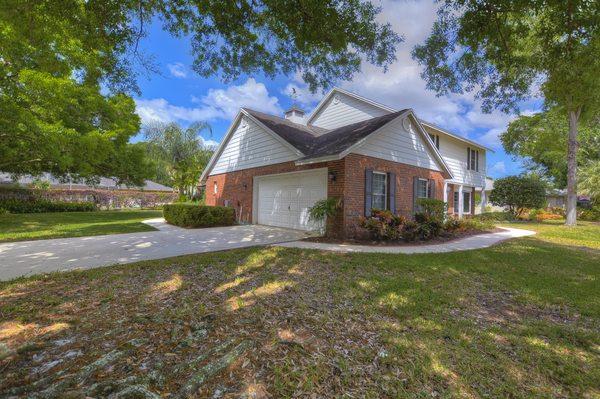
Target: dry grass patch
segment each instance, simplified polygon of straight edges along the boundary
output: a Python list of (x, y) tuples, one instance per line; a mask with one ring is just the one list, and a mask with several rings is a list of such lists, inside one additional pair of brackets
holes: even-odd
[(190, 256), (18, 280), (0, 284), (0, 395), (43, 397), (109, 397), (117, 394), (129, 397), (216, 397), (220, 398), (339, 397), (371, 398), (416, 397), (592, 397), (600, 396), (600, 309), (596, 306), (600, 292), (597, 254), (567, 249), (527, 239), (480, 251), (410, 256), (324, 253), (280, 248), (255, 248)]

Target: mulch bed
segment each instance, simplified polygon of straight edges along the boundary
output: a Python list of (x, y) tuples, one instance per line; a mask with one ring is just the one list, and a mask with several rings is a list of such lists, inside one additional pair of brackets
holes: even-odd
[(322, 243), (346, 245), (386, 246), (406, 246), (429, 245), (434, 245), (447, 243), (474, 235), (494, 233), (504, 231), (499, 228), (495, 228), (492, 230), (474, 230), (457, 232), (450, 234), (445, 234), (435, 238), (435, 239), (424, 241), (420, 240), (409, 242), (402, 240), (379, 241), (371, 239), (342, 239), (326, 237), (308, 237), (302, 240), (304, 241)]

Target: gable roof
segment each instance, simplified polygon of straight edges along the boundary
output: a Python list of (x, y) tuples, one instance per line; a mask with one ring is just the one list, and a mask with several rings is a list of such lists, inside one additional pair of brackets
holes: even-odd
[(452, 178), (452, 173), (437, 149), (430, 141), (426, 132), (422, 127), (411, 109), (405, 109), (330, 130), (294, 123), (289, 120), (246, 108), (242, 108), (228, 132), (204, 170), (200, 178), (200, 182), (204, 181), (214, 166), (234, 130), (242, 115), (246, 115), (275, 136), (295, 149), (299, 156), (298, 162), (304, 163), (319, 162), (321, 158), (337, 156), (339, 160), (368, 137), (394, 120), (405, 115), (411, 115), (430, 150), (444, 171)]
[[(335, 94), (336, 93), (340, 93), (373, 106), (387, 112), (397, 112), (397, 110), (393, 108), (362, 96), (334, 86), (318, 104), (308, 117), (307, 120), (307, 125), (311, 126), (312, 120), (317, 116), (320, 111)], [(461, 141), (491, 152), (496, 152), (488, 147), (450, 132), (430, 122), (420, 119), (419, 122), (440, 132)]]
[(340, 93), (348, 96), (373, 106), (387, 112), (396, 112), (397, 110), (367, 98), (351, 92), (342, 89), (337, 87), (333, 87), (323, 98), (312, 111), (307, 118), (307, 125), (311, 125), (312, 120), (316, 117), (321, 110), (336, 93)]

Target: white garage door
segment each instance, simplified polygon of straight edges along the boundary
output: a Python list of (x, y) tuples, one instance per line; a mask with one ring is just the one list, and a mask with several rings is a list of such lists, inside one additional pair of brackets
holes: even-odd
[(257, 222), (260, 224), (304, 230), (314, 230), (320, 227), (309, 221), (308, 212), (315, 202), (327, 197), (327, 169), (318, 169), (320, 170), (261, 177), (257, 177), (257, 194)]

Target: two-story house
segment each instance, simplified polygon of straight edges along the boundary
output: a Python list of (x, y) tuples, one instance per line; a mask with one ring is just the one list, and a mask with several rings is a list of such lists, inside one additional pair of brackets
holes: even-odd
[(342, 197), (342, 208), (332, 225), (337, 236), (354, 237), (365, 234), (359, 226), (360, 217), (371, 215), (371, 209), (385, 209), (410, 217), (415, 211), (417, 198), (436, 198), (447, 202), (449, 212), (461, 217), (474, 213), (474, 192), (484, 193), (487, 148), (418, 118), (412, 109), (397, 110), (335, 87), (323, 99), (309, 116), (295, 106), (286, 111), (284, 117), (269, 115), (249, 109), (241, 109), (203, 173), (199, 183), (205, 187), (206, 205), (233, 206), (240, 222), (309, 230), (317, 227), (308, 219), (309, 210), (316, 201), (329, 197)]

